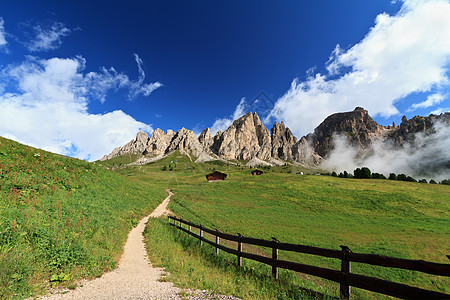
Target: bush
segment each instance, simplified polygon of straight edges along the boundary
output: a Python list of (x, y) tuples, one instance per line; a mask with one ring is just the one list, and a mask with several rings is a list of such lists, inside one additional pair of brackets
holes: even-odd
[(372, 173), (372, 178), (375, 179), (386, 179), (386, 178), (383, 174), (379, 173)]
[(450, 179), (446, 179), (444, 180), (443, 180), (439, 183), (445, 185), (450, 185)]
[(389, 180), (397, 180), (397, 175), (394, 173), (390, 173), (389, 176)]
[(417, 182), (421, 183), (428, 183), (426, 179), (422, 179)]
[(406, 178), (407, 180), (407, 176), (404, 174), (398, 174), (397, 176), (397, 180), (403, 181), (407, 181)]
[(412, 182), (417, 182), (417, 180), (410, 176), (407, 176), (405, 181)]
[(334, 170), (331, 174), (332, 177), (337, 177), (337, 174)]
[(366, 179), (370, 179), (371, 177), (371, 172), (369, 168), (365, 167), (364, 167), (362, 168), (361, 169), (361, 178)]
[(429, 183), (432, 184), (437, 184), (437, 182), (435, 180), (431, 179)]
[(366, 167), (362, 167), (361, 169), (359, 168), (355, 169), (354, 172), (354, 178), (368, 179), (372, 178), (370, 169)]

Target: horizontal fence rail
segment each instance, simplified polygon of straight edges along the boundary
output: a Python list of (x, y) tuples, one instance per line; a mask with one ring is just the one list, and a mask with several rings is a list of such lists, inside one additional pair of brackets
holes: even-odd
[[(271, 241), (226, 233), (217, 230), (213, 230), (173, 216), (168, 216), (169, 224), (200, 240), (201, 246), (204, 242), (216, 248), (216, 255), (221, 250), (237, 256), (237, 265), (241, 266), (243, 257), (272, 266), (272, 276), (278, 279), (278, 268), (286, 269), (330, 280), (340, 284), (340, 297), (349, 299), (351, 286), (374, 292), (405, 299), (450, 299), (450, 295), (441, 292), (431, 291), (407, 285), (367, 276), (351, 273), (351, 262), (394, 268), (417, 271), (424, 273), (450, 277), (450, 264), (443, 264), (417, 260), (403, 259), (371, 254), (353, 253), (347, 246), (341, 246), (342, 250), (329, 249), (317, 247), (279, 242), (275, 237)], [(309, 254), (341, 260), (341, 270), (337, 270), (288, 261), (278, 259), (278, 250)], [(272, 249), (272, 258), (242, 251), (242, 244), (246, 244), (265, 247)], [(219, 243), (220, 240), (237, 242), (238, 246), (236, 250)], [(214, 242), (202, 236), (204, 232), (216, 237)], [(199, 229), (199, 234), (192, 231), (192, 227)], [(182, 224), (188, 225), (185, 229)]]

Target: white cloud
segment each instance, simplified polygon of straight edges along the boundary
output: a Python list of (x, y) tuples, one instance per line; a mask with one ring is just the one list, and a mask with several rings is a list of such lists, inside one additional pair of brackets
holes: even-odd
[(117, 91), (118, 89), (125, 88), (129, 89), (128, 98), (132, 100), (140, 95), (144, 96), (148, 96), (156, 89), (164, 85), (159, 82), (144, 84), (145, 77), (145, 73), (142, 68), (143, 62), (136, 53), (134, 55), (138, 66), (139, 76), (137, 81), (130, 80), (128, 76), (117, 72), (113, 67), (108, 69), (104, 67), (101, 68), (101, 72), (89, 72), (85, 78), (89, 91), (89, 93), (102, 102), (104, 102), (107, 94), (109, 90)]
[(151, 94), (154, 90), (162, 86), (162, 84), (158, 82), (147, 84), (143, 84), (145, 77), (145, 73), (143, 69), (143, 62), (141, 58), (136, 54), (134, 54), (135, 59), (138, 66), (139, 74), (138, 81), (132, 83), (130, 87), (129, 97), (130, 99), (134, 99), (135, 98), (141, 94), (145, 96), (147, 96)]
[(70, 58), (52, 58), (47, 60), (30, 57), (19, 65), (6, 67), (1, 74), (2, 79), (15, 83), (14, 88), (10, 87), (0, 94), (0, 136), (12, 138), (20, 142), (54, 152), (89, 160), (95, 160), (112, 151), (114, 147), (122, 145), (131, 140), (139, 130), (152, 131), (151, 126), (135, 120), (130, 116), (119, 110), (103, 114), (92, 114), (88, 112), (88, 104), (91, 98), (98, 97), (102, 99), (110, 89), (139, 87), (136, 82), (130, 81), (126, 75), (119, 74), (112, 69), (102, 69), (102, 73), (83, 73), (85, 66), (85, 61), (82, 57)]
[(33, 28), (36, 34), (34, 38), (27, 43), (28, 50), (32, 52), (53, 50), (59, 48), (62, 42), (62, 39), (69, 34), (70, 34), (71, 30), (59, 22), (54, 22), (51, 26), (47, 26), (38, 24)]
[(450, 111), (450, 108), (449, 107), (443, 108), (445, 107), (438, 107), (438, 108), (430, 112), (430, 114), (438, 115), (443, 113), (448, 112)]
[(223, 131), (227, 129), (233, 122), (235, 120), (242, 116), (246, 113), (246, 109), (247, 105), (245, 99), (246, 98), (242, 98), (236, 108), (233, 114), (229, 117), (222, 118), (220, 119), (216, 119), (214, 123), (211, 127), (211, 134), (214, 135), (219, 131)]
[(352, 110), (361, 105), (373, 115), (388, 117), (399, 113), (395, 106), (396, 102), (412, 93), (419, 92), (429, 92), (435, 89), (438, 93), (449, 85), (449, 80), (446, 74), (449, 70), (450, 49), (450, 4), (447, 0), (413, 1), (404, 1), (401, 11), (392, 17), (387, 14), (378, 15), (374, 25), (366, 36), (357, 44), (345, 51), (337, 45), (326, 65), (329, 74), (325, 75), (319, 73), (312, 75), (304, 82), (294, 79), (289, 90), (278, 100), (269, 117), (284, 121), (296, 135), (303, 135), (312, 131), (324, 118), (333, 113)]
[(419, 103), (415, 103), (411, 105), (411, 107), (406, 111), (413, 111), (419, 108), (427, 108), (441, 103), (445, 98), (442, 94), (431, 94), (433, 95), (429, 95), (425, 101)]
[(6, 36), (5, 30), (4, 27), (4, 21), (2, 17), (0, 17), (0, 48), (4, 47), (7, 43), (5, 36)]

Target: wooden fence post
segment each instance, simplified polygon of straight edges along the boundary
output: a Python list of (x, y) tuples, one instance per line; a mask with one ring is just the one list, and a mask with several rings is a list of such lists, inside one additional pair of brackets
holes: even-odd
[[(217, 245), (219, 245), (219, 240), (220, 242), (219, 236), (216, 234), (216, 245)], [(216, 254), (217, 256), (219, 253), (219, 248), (216, 246)], [(218, 233), (218, 229), (216, 227), (216, 232), (217, 234)]]
[(241, 254), (242, 250), (242, 235), (238, 233), (239, 237), (238, 246), (238, 266), (241, 267), (242, 263), (242, 258)]
[(202, 231), (203, 226), (201, 225), (199, 226), (200, 230), (200, 246), (204, 245), (203, 244), (202, 238), (203, 236), (203, 229)]
[(348, 253), (352, 252), (351, 251), (347, 246), (340, 245), (342, 246), (340, 246), (343, 252), (343, 258), (341, 262), (341, 272), (343, 272), (344, 278), (344, 283), (340, 283), (340, 298), (343, 299), (348, 299), (350, 298), (351, 288), (347, 283), (347, 276), (351, 271), (351, 267), (350, 262), (348, 259)]
[[(272, 259), (274, 260), (278, 260), (278, 249), (276, 244), (279, 242), (276, 238), (272, 237), (272, 240), (274, 244), (272, 248)], [(272, 266), (272, 276), (276, 279), (278, 279), (278, 267), (276, 266)]]

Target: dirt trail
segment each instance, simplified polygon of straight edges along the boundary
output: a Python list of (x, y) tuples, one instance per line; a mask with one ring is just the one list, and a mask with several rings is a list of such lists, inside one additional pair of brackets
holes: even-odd
[(127, 241), (124, 247), (124, 252), (119, 262), (118, 268), (110, 272), (105, 274), (101, 277), (84, 283), (83, 286), (63, 294), (52, 294), (39, 299), (180, 299), (179, 293), (180, 289), (174, 286), (169, 282), (159, 282), (158, 280), (163, 273), (163, 269), (153, 267), (148, 259), (144, 245), (143, 236), (143, 232), (147, 222), (150, 217), (159, 217), (168, 212), (167, 206), (173, 193), (169, 190), (166, 191), (170, 194), (151, 214), (140, 221), (139, 225), (130, 231)]

